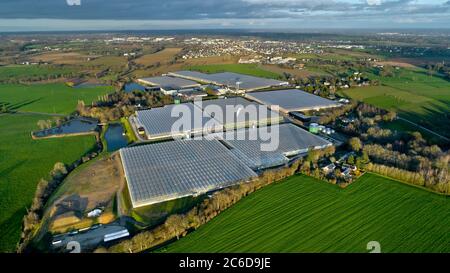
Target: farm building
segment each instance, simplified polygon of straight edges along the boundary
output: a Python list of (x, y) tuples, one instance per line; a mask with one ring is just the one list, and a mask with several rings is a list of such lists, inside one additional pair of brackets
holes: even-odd
[(126, 148), (119, 150), (131, 199), (132, 205), (135, 208), (180, 198), (190, 196), (196, 196), (233, 185), (251, 180), (257, 176), (253, 171), (242, 162), (228, 149), (217, 140), (201, 140), (192, 140), (174, 141)]
[(244, 129), (222, 133), (213, 134), (208, 136), (209, 139), (218, 139), (222, 140), (230, 147), (232, 152), (250, 167), (254, 170), (259, 170), (286, 164), (290, 158), (307, 153), (309, 149), (322, 149), (332, 145), (331, 143), (291, 123), (285, 123), (268, 127), (264, 127)]
[(180, 91), (185, 90), (190, 90), (201, 86), (197, 82), (185, 79), (175, 77), (163, 76), (153, 77), (138, 79), (139, 82), (150, 86), (159, 87), (164, 94), (172, 95)]
[(332, 108), (341, 106), (341, 104), (337, 102), (324, 98), (300, 90), (294, 89), (290, 89), (288, 90), (279, 90), (263, 92), (255, 92), (250, 94), (246, 94), (246, 97), (257, 102), (267, 105), (270, 107), (277, 105), (279, 106), (281, 112), (286, 113), (294, 111), (301, 111), (318, 110), (328, 108)]
[(262, 89), (280, 86), (285, 86), (290, 84), (287, 82), (277, 80), (258, 77), (235, 73), (229, 72), (216, 73), (212, 74), (208, 74), (192, 71), (179, 71), (168, 73), (172, 76), (195, 81), (223, 86), (225, 86), (230, 89), (237, 92), (249, 92)]
[(189, 90), (180, 90), (177, 95), (177, 96), (185, 99), (186, 100), (190, 100), (190, 101), (201, 98), (207, 97), (208, 95), (205, 91), (193, 89)]

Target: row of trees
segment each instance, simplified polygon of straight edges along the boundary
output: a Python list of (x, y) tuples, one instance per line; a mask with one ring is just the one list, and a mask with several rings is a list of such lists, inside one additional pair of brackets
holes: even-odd
[(173, 103), (173, 97), (163, 95), (158, 92), (153, 93), (147, 92), (136, 92), (131, 93), (117, 92), (99, 97), (98, 101), (89, 106), (84, 103), (84, 101), (79, 101), (77, 105), (77, 111), (80, 115), (95, 118), (102, 122), (106, 122), (116, 120), (122, 117), (131, 115), (134, 111), (136, 107), (150, 108), (153, 107), (160, 107), (164, 105)]
[[(347, 160), (349, 164), (385, 175), (391, 171), (395, 170), (395, 178), (409, 183), (418, 184), (441, 192), (445, 190), (449, 182), (448, 164), (450, 156), (449, 152), (443, 152), (439, 146), (435, 145), (429, 145), (419, 132), (409, 133), (402, 132), (398, 133), (381, 127), (380, 123), (390, 122), (396, 118), (395, 112), (389, 112), (367, 104), (360, 103), (356, 109), (354, 114), (359, 117), (353, 122), (346, 124), (340, 128), (344, 133), (355, 136), (349, 139), (348, 145), (352, 150), (356, 152), (356, 158), (351, 156)], [(426, 182), (422, 183), (421, 177), (426, 177)], [(369, 161), (373, 161), (372, 165), (368, 165)], [(374, 166), (384, 166), (374, 168)]]
[(423, 163), (424, 158), (418, 156), (412, 157), (406, 154), (395, 151), (389, 150), (378, 144), (366, 144), (363, 149), (370, 157), (374, 162), (381, 163), (412, 171), (419, 171), (422, 167), (426, 167), (421, 164), (428, 164), (424, 161)]
[[(34, 82), (49, 81), (50, 81), (62, 78), (73, 78), (78, 77), (81, 75), (79, 73), (75, 72), (67, 72), (63, 73), (59, 72), (52, 72), (48, 74), (36, 75), (31, 74), (25, 75), (17, 75), (13, 77), (8, 77), (2, 78), (0, 79), (0, 83), (5, 84), (17, 84)], [(59, 70), (54, 70), (57, 71)]]
[(444, 77), (448, 80), (450, 80), (450, 65), (445, 63), (437, 63), (433, 64), (429, 64), (424, 67), (428, 70), (428, 74), (438, 73), (444, 75)]
[(36, 229), (42, 217), (43, 213), (44, 206), (49, 197), (53, 191), (57, 188), (68, 173), (67, 168), (64, 163), (56, 162), (52, 170), (49, 175), (50, 178), (48, 180), (41, 178), (37, 186), (34, 198), (26, 216), (24, 217), (23, 222), (23, 228), (21, 236), (22, 241), (18, 248), (18, 252), (23, 252), (28, 244), (32, 236), (33, 231)]
[(0, 102), (0, 113), (7, 113), (9, 111), (7, 105), (5, 104), (1, 104)]
[[(54, 168), (50, 171), (48, 179), (41, 178), (38, 183), (32, 203), (23, 219), (23, 224), (21, 237), (21, 241), (18, 247), (18, 252), (25, 252), (32, 239), (35, 234), (35, 232), (39, 227), (40, 222), (43, 216), (45, 206), (50, 197), (61, 184), (70, 172), (76, 168), (81, 164), (91, 160), (97, 156), (98, 152), (91, 152), (70, 165), (66, 165), (60, 162), (55, 163)], [(100, 142), (97, 150), (101, 150)]]
[(97, 252), (140, 252), (153, 247), (157, 246), (174, 238), (178, 239), (184, 236), (190, 231), (195, 229), (208, 222), (223, 211), (239, 201), (244, 197), (265, 186), (293, 175), (297, 170), (300, 162), (296, 162), (290, 166), (277, 170), (266, 171), (259, 177), (253, 181), (219, 191), (213, 194), (211, 198), (205, 200), (199, 205), (195, 207), (185, 214), (169, 216), (163, 224), (151, 230), (141, 232), (129, 239), (123, 241), (107, 249), (103, 248), (97, 250)]
[(413, 184), (423, 186), (439, 192), (449, 193), (450, 175), (449, 176), (448, 166), (450, 158), (450, 154), (447, 152), (433, 160), (429, 158), (417, 155), (410, 155), (390, 150), (378, 144), (367, 144), (362, 148), (363, 154), (366, 154), (374, 163), (364, 165), (364, 169), (384, 175)]
[(122, 117), (131, 115), (135, 109), (131, 106), (111, 107), (106, 107), (86, 106), (83, 101), (79, 101), (77, 105), (77, 112), (82, 116), (88, 117), (95, 118), (102, 122), (107, 122), (117, 120)]
[(358, 104), (354, 101), (351, 101), (351, 103), (335, 109), (330, 110), (332, 111), (327, 111), (327, 112), (320, 116), (319, 121), (320, 124), (328, 124), (335, 121), (337, 118), (342, 116), (350, 112), (356, 108)]
[(55, 126), (58, 127), (62, 126), (63, 123), (69, 120), (69, 117), (55, 117), (52, 119), (44, 120), (40, 120), (36, 123), (40, 130), (49, 129)]
[(389, 129), (382, 129), (377, 125), (381, 122), (390, 122), (396, 119), (396, 113), (392, 111), (386, 111), (370, 105), (363, 103), (359, 102), (356, 108), (352, 114), (352, 116), (358, 117), (353, 122), (349, 123), (337, 123), (337, 128), (346, 134), (353, 136), (361, 136), (365, 140), (370, 140), (388, 142), (396, 135)]
[(412, 184), (420, 186), (426, 186), (425, 183), (426, 179), (425, 179), (424, 175), (421, 174), (417, 172), (413, 172), (401, 169), (380, 164), (370, 163), (365, 167), (367, 171), (369, 171), (374, 172), (382, 175), (402, 181)]

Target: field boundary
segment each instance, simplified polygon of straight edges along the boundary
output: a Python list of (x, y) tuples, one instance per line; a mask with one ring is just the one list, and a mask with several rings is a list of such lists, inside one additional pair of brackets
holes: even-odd
[(409, 186), (432, 193), (445, 197), (450, 198), (450, 194), (438, 192), (428, 188), (421, 186), (413, 184), (394, 178), (387, 176), (374, 172), (369, 171), (365, 171), (365, 173), (351, 184), (356, 183), (357, 183), (359, 179), (363, 177), (366, 174), (370, 174), (378, 176), (397, 182), (407, 186)]
[(447, 141), (450, 141), (450, 139), (431, 130), (427, 128), (413, 122), (409, 120), (399, 116), (397, 118), (417, 127), (434, 135), (443, 139)]

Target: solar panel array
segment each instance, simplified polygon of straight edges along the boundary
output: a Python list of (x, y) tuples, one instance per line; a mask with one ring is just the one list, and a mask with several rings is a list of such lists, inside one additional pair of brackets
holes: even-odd
[(334, 101), (311, 94), (300, 90), (294, 89), (290, 89), (288, 90), (279, 90), (263, 92), (255, 92), (247, 95), (248, 98), (258, 101), (269, 106), (277, 105), (286, 111), (298, 111), (325, 108), (336, 107), (341, 105)]
[(223, 139), (228, 145), (236, 150), (234, 153), (253, 169), (261, 169), (281, 165), (288, 161), (287, 156), (293, 156), (305, 153), (311, 148), (318, 149), (324, 148), (331, 145), (331, 143), (293, 124), (288, 123), (273, 126), (238, 130), (237, 131), (213, 134), (208, 137), (210, 139)]
[(207, 74), (194, 71), (176, 71), (178, 72), (168, 73), (174, 76), (182, 77), (201, 81), (211, 83), (228, 86), (230, 88), (236, 88), (236, 83), (239, 82), (239, 88), (246, 90), (252, 90), (261, 89), (274, 86), (279, 86), (287, 83), (282, 81), (277, 80), (264, 78), (241, 74), (230, 72), (226, 72), (210, 74)]
[(197, 195), (236, 184), (242, 181), (246, 181), (257, 176), (254, 172), (217, 140), (206, 140), (188, 140), (167, 142), (155, 144), (125, 148), (120, 150), (122, 160), (133, 207), (138, 207), (152, 204), (187, 196)]

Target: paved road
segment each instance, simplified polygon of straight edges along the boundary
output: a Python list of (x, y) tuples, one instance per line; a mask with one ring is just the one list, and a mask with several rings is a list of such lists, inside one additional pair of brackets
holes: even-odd
[(417, 127), (432, 134), (441, 138), (447, 141), (450, 141), (450, 139), (433, 131), (422, 126), (418, 124), (406, 119), (401, 117), (397, 117), (397, 119), (404, 121)]
[(120, 225), (117, 223), (112, 223), (114, 224), (103, 225), (96, 228), (85, 231), (82, 231), (76, 234), (64, 234), (53, 237), (53, 242), (59, 242), (52, 245), (55, 251), (70, 252), (72, 251), (70, 250), (79, 246), (81, 252), (85, 252), (94, 249), (102, 243), (105, 235), (124, 230), (124, 226)]

